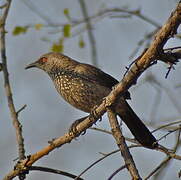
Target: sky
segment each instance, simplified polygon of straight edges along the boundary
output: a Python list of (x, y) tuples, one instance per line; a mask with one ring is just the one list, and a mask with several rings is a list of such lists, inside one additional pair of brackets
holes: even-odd
[[(65, 8), (69, 9), (71, 18), (77, 20), (82, 19), (82, 12), (78, 1), (72, 0), (36, 0), (38, 1), (29, 0), (28, 5), (26, 0), (14, 0), (10, 9), (6, 25), (7, 35), (7, 58), (13, 95), (14, 102), (17, 110), (25, 104), (28, 106), (20, 113), (19, 118), (23, 127), (23, 134), (25, 142), (26, 155), (32, 154), (46, 146), (48, 141), (54, 138), (61, 136), (66, 132), (73, 121), (85, 115), (86, 114), (72, 107), (63, 100), (56, 91), (50, 79), (44, 72), (37, 69), (27, 70), (24, 69), (26, 65), (38, 59), (41, 55), (50, 51), (53, 43), (58, 41), (62, 34), (60, 27), (53, 28), (43, 26), (42, 30), (37, 30), (33, 27), (28, 29), (27, 33), (16, 36), (12, 35), (13, 29), (17, 26), (22, 26), (40, 24), (62, 24), (69, 23), (63, 12)], [(137, 84), (130, 89), (132, 99), (129, 103), (144, 122), (152, 130), (162, 124), (178, 120), (180, 120), (181, 108), (181, 88), (176, 88), (181, 82), (180, 78), (181, 68), (180, 64), (176, 65), (176, 70), (172, 71), (167, 79), (164, 78), (167, 71), (167, 65), (159, 62), (140, 77)], [(128, 18), (105, 17), (96, 21), (93, 25), (93, 32), (96, 40), (97, 58), (99, 67), (119, 80), (121, 80), (126, 70), (126, 68), (134, 59), (129, 58), (141, 39), (143, 39), (144, 35), (154, 30), (154, 26), (136, 17)], [(47, 156), (38, 161), (35, 165), (44, 166), (70, 172), (77, 175), (92, 163), (102, 156), (100, 153), (108, 153), (117, 149), (114, 138), (109, 135), (91, 130), (88, 130), (85, 135), (78, 138), (60, 148), (55, 150)], [(123, 8), (127, 8), (131, 10), (140, 9), (143, 14), (161, 25), (165, 22), (176, 5), (177, 1), (173, 0), (148, 1), (140, 0), (115, 1), (97, 0), (90, 1), (86, 0), (89, 15), (93, 15), (101, 10), (116, 7)], [(17, 158), (17, 146), (15, 138), (15, 133), (7, 104), (7, 100), (5, 95), (3, 77), (0, 72), (0, 101), (1, 99), (0, 118), (1, 127), (0, 136), (0, 147), (1, 151), (0, 160), (0, 179), (16, 165), (13, 160)], [(65, 54), (81, 62), (92, 64), (91, 53), (91, 49), (86, 30), (77, 35), (66, 39), (64, 42), (64, 54)], [(145, 177), (165, 158), (165, 154), (143, 148), (133, 148), (131, 152), (141, 176)], [(107, 179), (113, 172), (124, 164), (122, 157), (117, 153), (104, 160), (88, 171), (83, 177), (88, 180), (97, 179)], [(180, 169), (179, 161), (174, 160), (169, 163), (168, 170), (164, 171), (164, 179), (178, 179), (177, 175)], [(39, 179), (68, 179), (66, 177), (34, 171), (28, 175), (28, 180)], [(175, 139), (175, 135), (171, 135), (159, 142), (170, 149), (174, 146)], [(96, 127), (110, 130), (108, 120), (105, 114), (103, 120), (95, 125)], [(114, 180), (121, 179), (131, 179), (126, 169), (115, 176)], [(172, 47), (180, 45), (180, 39), (171, 39), (164, 47)], [(122, 129), (125, 137), (133, 137), (124, 124)], [(156, 79), (157, 84), (146, 81), (144, 80), (151, 74)], [(72, 29), (73, 34), (78, 32), (86, 26), (83, 24)], [(158, 139), (168, 131), (159, 131), (154, 134)], [(80, 48), (78, 43), (81, 38), (85, 41), (85, 48)], [(139, 56), (145, 47), (141, 47), (135, 57)]]

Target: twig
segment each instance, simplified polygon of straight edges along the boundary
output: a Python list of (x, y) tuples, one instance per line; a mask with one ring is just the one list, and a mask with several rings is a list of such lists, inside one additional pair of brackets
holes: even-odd
[(120, 151), (119, 149), (114, 151), (113, 151), (105, 155), (97, 160), (89, 166), (78, 175), (75, 179), (76, 180), (78, 179), (76, 178), (78, 178), (84, 174), (86, 173), (84, 172), (86, 172), (95, 165), (99, 162), (111, 155)]
[[(7, 4), (6, 4), (4, 12), (1, 18), (0, 19), (0, 46), (2, 62), (2, 67), (4, 78), (4, 86), (10, 112), (12, 118), (12, 122), (16, 132), (16, 139), (18, 146), (19, 159), (21, 160), (25, 159), (24, 138), (23, 140), (22, 131), (22, 127), (18, 119), (18, 115), (15, 108), (12, 95), (12, 92), (9, 80), (9, 75), (7, 66), (6, 51), (6, 43), (5, 38), (6, 32), (5, 27), (6, 21), (10, 7), (11, 3), (11, 0), (7, 0)], [(21, 180), (25, 179), (25, 175), (23, 174), (19, 174), (19, 179)]]
[(0, 73), (2, 71), (3, 67), (2, 63), (0, 63)]
[(26, 104), (24, 105), (15, 113), (17, 113), (17, 117), (18, 116), (20, 112), (24, 110), (27, 106)]
[(126, 143), (125, 140), (124, 136), (123, 136), (117, 119), (116, 115), (112, 110), (110, 106), (107, 110), (109, 121), (112, 131), (112, 133), (121, 152), (123, 158), (125, 162), (126, 167), (128, 170), (133, 180), (136, 180), (141, 179), (141, 178), (135, 164), (133, 159), (131, 153), (130, 153)]
[[(113, 134), (110, 132), (110, 131), (99, 128), (95, 127), (90, 127), (89, 129), (101, 132), (111, 135)], [(132, 138), (125, 137), (125, 140), (129, 142), (134, 143), (136, 145), (142, 146), (138, 143), (138, 141)]]
[[(140, 10), (130, 10), (123, 8), (108, 8), (110, 9), (106, 9), (102, 10), (95, 14), (87, 18), (90, 19), (95, 19), (99, 17), (103, 17), (101, 16), (105, 17), (110, 14), (113, 13), (123, 13), (135, 16), (150, 24), (151, 24), (156, 27), (159, 28), (160, 26), (159, 24), (150, 18), (145, 16), (146, 15), (141, 14)], [(76, 23), (80, 24), (85, 22), (85, 18), (84, 20), (74, 20), (74, 23), (78, 24)]]
[(111, 180), (117, 173), (126, 168), (126, 165), (124, 165), (119, 168), (112, 174), (111, 175), (108, 179), (109, 180)]
[[(164, 174), (164, 170), (166, 173), (167, 168), (168, 170), (169, 164), (170, 162), (171, 164), (171, 160), (164, 164), (161, 169), (160, 169), (154, 177), (155, 180), (158, 179), (159, 180), (161, 176), (162, 177), (163, 177), (165, 173)], [(180, 138), (180, 134), (181, 130), (180, 129), (176, 135), (176, 141), (173, 149), (173, 153), (175, 153), (179, 148), (181, 143)], [(166, 159), (171, 156), (167, 155), (167, 158), (164, 159)]]
[(18, 119), (18, 118), (13, 101), (12, 92), (9, 79), (9, 75), (7, 66), (6, 49), (6, 43), (5, 38), (6, 32), (5, 27), (6, 21), (10, 7), (11, 3), (11, 0), (7, 0), (7, 3), (2, 16), (0, 19), (0, 32), (1, 36), (0, 39), (0, 43), (2, 63), (2, 67), (4, 78), (4, 86), (10, 112), (12, 118), (12, 122), (16, 132), (16, 140), (18, 145), (19, 159), (21, 160), (25, 158), (24, 140), (22, 134), (22, 130), (21, 125)]
[(176, 128), (172, 130), (171, 130), (163, 136), (156, 141), (159, 141), (165, 138), (169, 135), (176, 131), (180, 130), (181, 128), (181, 127), (178, 127)]
[(166, 157), (153, 171), (143, 180), (147, 180), (152, 176), (159, 170), (160, 170), (161, 167), (168, 162), (171, 158), (170, 157)]
[[(152, 176), (159, 170), (162, 168), (164, 167), (162, 166), (165, 166), (173, 157), (169, 155), (171, 154), (168, 153), (166, 158), (151, 172), (145, 179), (146, 180), (150, 178)], [(179, 130), (177, 138), (177, 140), (173, 149), (173, 153), (172, 153), (173, 155), (176, 151), (179, 145), (180, 138), (180, 134), (181, 130)]]
[(152, 131), (152, 133), (153, 133), (159, 130), (172, 125), (179, 124), (181, 123), (181, 120), (177, 121), (165, 124), (160, 126)]
[[(31, 171), (36, 170), (46, 172), (57, 174), (59, 174), (73, 179), (76, 178), (76, 175), (74, 175), (70, 173), (63, 171), (59, 170), (46, 167), (36, 166), (32, 166), (27, 169)], [(78, 178), (77, 180), (84, 180), (82, 178)]]
[[(99, 153), (104, 156), (100, 158), (93, 163), (80, 173), (77, 177), (77, 178), (83, 175), (84, 173), (85, 175), (85, 171), (86, 172), (98, 163), (111, 155), (116, 154), (114, 153), (120, 152), (120, 149), (113, 151), (109, 153)], [(142, 145), (133, 145), (129, 146), (129, 148), (141, 147), (140, 146)], [(74, 179), (76, 180), (76, 178)]]
[[(105, 9), (98, 12), (93, 15), (86, 18), (80, 19), (76, 19), (72, 20), (71, 25), (72, 27), (77, 26), (84, 23), (87, 23), (87, 20), (93, 20), (91, 21), (102, 18), (109, 16), (112, 18), (114, 16), (109, 14), (116, 13), (124, 13), (133, 16), (135, 16), (148, 23), (151, 24), (157, 28), (158, 28), (162, 27), (156, 22), (150, 18), (145, 16), (146, 15), (141, 14), (140, 10), (130, 10), (123, 8), (108, 8), (110, 9)], [(68, 23), (58, 23), (48, 24), (50, 23), (42, 25), (45, 27), (57, 27), (66, 26), (64, 25)], [(28, 24), (30, 25), (25, 25), (31, 28), (34, 27), (34, 24)], [(25, 3), (25, 0), (21, 0), (24, 1)], [(122, 17), (125, 18), (125, 16)], [(43, 18), (44, 20), (46, 19), (44, 18)], [(33, 10), (32, 8), (30, 9)], [(32, 2), (31, 5), (32, 6)]]
[(6, 3), (2, 5), (1, 4), (0, 9), (1, 9), (5, 8), (7, 5), (7, 3)]
[(94, 35), (92, 31), (92, 27), (90, 18), (89, 18), (85, 2), (83, 1), (85, 0), (79, 0), (80, 6), (85, 20), (87, 27), (88, 35), (91, 47), (91, 49), (92, 61), (93, 65), (98, 66), (97, 57), (96, 43)]
[(41, 10), (37, 8), (38, 7), (34, 5), (33, 2), (32, 2), (28, 0), (21, 0), (28, 8), (42, 19), (47, 23), (48, 23), (48, 26), (54, 26), (54, 24), (49, 17), (44, 14)]
[(159, 81), (152, 73), (149, 73), (146, 77), (146, 79), (148, 82), (156, 85), (160, 88), (162, 89), (160, 90), (165, 92), (172, 103), (179, 114), (181, 111), (181, 107), (178, 101), (178, 98), (174, 98), (176, 97), (172, 94), (174, 93), (171, 93), (169, 88), (165, 86), (161, 83)]
[(103, 129), (95, 127), (91, 127), (88, 129), (98, 131), (111, 135), (113, 134), (109, 131), (104, 129)]
[(154, 101), (152, 107), (150, 111), (151, 113), (150, 112), (151, 121), (150, 119), (150, 124), (154, 124), (156, 119), (156, 116), (159, 111), (159, 107), (161, 103), (161, 99), (162, 95), (161, 97), (162, 92), (160, 88), (154, 88), (156, 89), (156, 93), (154, 99)]
[[(138, 41), (137, 46), (132, 52), (130, 56), (129, 55), (129, 59), (132, 59), (137, 53), (141, 47), (142, 46), (144, 45), (142, 44), (146, 44), (145, 47), (146, 49), (148, 47), (150, 43), (152, 38), (156, 32), (157, 32), (159, 28), (156, 28), (156, 29), (150, 32), (145, 34), (143, 38)], [(145, 43), (146, 42), (148, 43)]]

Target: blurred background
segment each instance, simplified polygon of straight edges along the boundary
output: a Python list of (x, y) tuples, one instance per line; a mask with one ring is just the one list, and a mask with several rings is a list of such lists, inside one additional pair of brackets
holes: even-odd
[[(61, 136), (66, 132), (73, 121), (85, 115), (86, 114), (72, 107), (61, 98), (56, 91), (50, 79), (43, 71), (36, 69), (26, 71), (24, 68), (28, 64), (38, 59), (39, 56), (50, 51), (63, 51), (63, 53), (83, 63), (95, 64), (103, 70), (119, 80), (122, 79), (128, 65), (148, 46), (151, 40), (150, 35), (167, 20), (178, 1), (174, 0), (155, 0), (149, 1), (139, 0), (128, 0), (124, 1), (116, 0), (112, 1), (102, 0), (85, 0), (88, 14), (91, 18), (92, 25), (91, 30), (93, 44), (91, 43), (79, 0), (39, 0), (35, 1), (31, 0), (14, 0), (10, 9), (6, 25), (7, 35), (7, 42), (6, 42), (8, 66), (14, 101), (17, 110), (26, 104), (28, 106), (18, 115), (23, 127), (23, 134), (25, 142), (26, 155), (32, 154), (46, 146), (48, 141), (54, 138)], [(171, 71), (167, 79), (164, 78), (168, 70), (165, 64), (159, 62), (145, 72), (138, 81), (137, 85), (130, 89), (132, 100), (128, 102), (139, 116), (152, 131), (161, 125), (180, 120), (181, 110), (181, 81), (180, 77), (181, 71), (181, 65), (178, 64), (175, 71)], [(91, 130), (87, 130), (86, 134), (67, 144), (60, 148), (55, 150), (47, 156), (38, 161), (35, 165), (49, 167), (69, 172), (77, 175), (91, 164), (102, 156), (100, 153), (108, 153), (117, 149), (114, 138), (108, 134)], [(0, 72), (0, 101), (1, 105), (0, 112), (0, 121), (1, 125), (0, 136), (0, 179), (16, 165), (13, 160), (17, 158), (17, 146), (15, 137), (15, 133), (9, 111), (3, 85), (4, 81)], [(132, 154), (138, 169), (142, 177), (145, 177), (164, 160), (165, 154), (140, 147), (131, 149)], [(86, 180), (100, 179), (107, 179), (113, 172), (124, 164), (120, 153), (116, 153), (96, 165), (83, 175)], [(178, 179), (178, 173), (180, 170), (180, 162), (176, 160), (171, 160), (164, 169), (150, 179), (155, 179), (173, 180)], [(70, 179), (63, 176), (43, 172), (31, 171), (27, 177), (29, 180), (40, 179)], [(173, 148), (175, 144), (177, 132), (171, 134), (159, 142), (168, 148)], [(104, 115), (103, 120), (95, 125), (95, 127), (110, 130), (107, 115)], [(179, 46), (180, 42), (180, 38), (173, 38), (167, 43), (165, 48)], [(130, 176), (126, 169), (117, 174), (114, 179), (130, 179)], [(157, 131), (154, 135), (158, 139), (164, 135), (174, 126)], [(123, 132), (126, 137), (133, 137), (124, 124), (123, 127)], [(130, 11), (130, 13), (110, 11), (106, 10), (118, 8)], [(3, 5), (7, 1), (1, 0), (0, 5)], [(141, 18), (141, 14), (148, 19)], [(181, 153), (179, 147), (177, 153)], [(100, 12), (106, 12), (101, 15)]]

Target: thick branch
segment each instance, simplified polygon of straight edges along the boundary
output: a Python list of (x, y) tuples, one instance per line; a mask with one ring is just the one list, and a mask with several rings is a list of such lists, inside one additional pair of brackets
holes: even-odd
[(125, 139), (121, 131), (116, 115), (111, 109), (112, 108), (108, 108), (107, 111), (109, 119), (109, 122), (111, 127), (112, 133), (121, 152), (123, 159), (124, 157), (125, 164), (132, 177), (133, 180), (136, 180), (141, 179), (140, 177), (137, 169), (132, 156), (129, 150), (125, 141)]

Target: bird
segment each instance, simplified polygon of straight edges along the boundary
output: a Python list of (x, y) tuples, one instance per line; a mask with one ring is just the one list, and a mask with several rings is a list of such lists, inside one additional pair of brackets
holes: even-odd
[[(96, 106), (100, 105), (104, 97), (106, 97), (111, 91), (114, 86), (120, 82), (110, 75), (104, 72), (100, 69), (92, 65), (84, 63), (81, 63), (61, 53), (54, 52), (50, 52), (40, 56), (35, 62), (31, 63), (25, 67), (25, 69), (38, 68), (42, 70), (47, 73), (53, 82), (56, 89), (63, 99), (76, 108), (83, 111), (87, 113), (91, 113)], [(158, 145), (156, 138), (152, 134), (149, 130), (136, 114), (126, 100), (130, 99), (130, 94), (128, 91), (119, 98), (115, 108), (115, 112), (123, 121), (127, 126), (138, 142), (145, 147), (152, 149), (155, 149)]]

